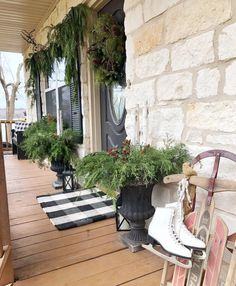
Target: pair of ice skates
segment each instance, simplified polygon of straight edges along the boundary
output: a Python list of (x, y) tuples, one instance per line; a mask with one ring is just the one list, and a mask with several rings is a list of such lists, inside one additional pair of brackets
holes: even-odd
[[(191, 260), (192, 258), (199, 259), (205, 259), (206, 255), (205, 250), (206, 246), (204, 242), (196, 237), (188, 230), (183, 221), (183, 215), (182, 202), (178, 201), (167, 205), (163, 208), (157, 207), (155, 213), (151, 222), (149, 226), (148, 233), (148, 239), (149, 245), (143, 245), (143, 247), (149, 250), (159, 256), (179, 266), (187, 268), (191, 268), (192, 264)], [(153, 247), (159, 244), (169, 255), (160, 252)], [(176, 257), (187, 259), (184, 262)]]

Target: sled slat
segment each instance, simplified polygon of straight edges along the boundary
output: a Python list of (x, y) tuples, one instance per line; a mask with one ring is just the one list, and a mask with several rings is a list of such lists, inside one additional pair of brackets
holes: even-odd
[[(236, 191), (236, 181), (227, 180), (221, 179), (216, 179), (215, 182), (214, 192), (223, 192), (232, 191), (232, 192)], [(189, 180), (189, 183), (193, 185), (195, 185), (202, 188), (206, 190), (208, 190), (209, 184), (209, 178), (205, 177), (197, 176), (191, 176)], [(163, 179), (164, 183), (173, 183), (178, 182), (185, 176), (182, 174), (178, 174), (176, 175), (171, 175), (167, 176)]]
[(203, 286), (213, 286), (217, 285), (221, 267), (223, 257), (224, 249), (226, 244), (228, 231), (227, 227), (223, 221), (220, 217), (217, 217), (216, 220), (213, 237), (212, 238), (212, 243), (208, 259), (207, 264), (206, 270), (203, 283)]
[[(188, 271), (186, 271), (188, 270), (179, 266), (175, 266), (174, 272), (172, 280), (172, 286), (184, 286)], [(192, 231), (194, 227), (196, 221), (197, 215), (197, 213), (196, 212), (192, 212), (187, 216), (185, 220), (185, 224), (190, 231)], [(184, 263), (186, 261), (183, 259), (180, 261)]]

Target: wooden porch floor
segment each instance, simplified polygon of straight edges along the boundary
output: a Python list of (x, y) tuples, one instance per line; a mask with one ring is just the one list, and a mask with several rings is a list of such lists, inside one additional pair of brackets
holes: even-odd
[(13, 251), (13, 262), (15, 271), (16, 281), (15, 286), (64, 286), (68, 285), (95, 286), (111, 286), (115, 285), (136, 286), (156, 286), (160, 285), (160, 279), (163, 265), (163, 261), (149, 252), (145, 250), (136, 253), (132, 253), (119, 242), (119, 233), (116, 232), (114, 219), (110, 219), (79, 227), (63, 231), (59, 231), (53, 226), (36, 201), (36, 196), (38, 195), (56, 192), (50, 185), (55, 178), (55, 174), (49, 170), (40, 169), (34, 164), (26, 160), (20, 161), (11, 155), (6, 155), (5, 160), (10, 218), (11, 232)]

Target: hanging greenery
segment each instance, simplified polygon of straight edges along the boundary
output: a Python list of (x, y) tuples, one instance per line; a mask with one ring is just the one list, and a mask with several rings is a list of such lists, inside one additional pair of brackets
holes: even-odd
[(27, 95), (32, 97), (33, 98), (35, 91), (35, 80), (38, 74), (42, 74), (46, 77), (47, 76), (51, 76), (51, 75), (53, 71), (53, 66), (54, 60), (51, 55), (48, 49), (44, 48), (36, 52), (31, 54), (30, 57), (25, 60), (25, 64), (26, 70), (30, 72), (29, 78), (26, 84), (26, 87)]
[(123, 26), (117, 23), (115, 19), (109, 14), (102, 14), (97, 20), (91, 33), (92, 43), (88, 50), (88, 56), (91, 61), (95, 71), (96, 80), (100, 83), (104, 83), (109, 86), (114, 84), (125, 85), (125, 62), (126, 58), (125, 47), (125, 41), (126, 39)]
[(34, 93), (35, 88), (34, 85), (35, 77), (39, 74), (50, 77), (53, 71), (53, 65), (56, 60), (60, 62), (63, 58), (65, 61), (65, 81), (67, 85), (73, 83), (74, 88), (74, 92), (76, 95), (78, 91), (79, 75), (79, 62), (80, 58), (79, 47), (83, 45), (84, 41), (84, 36), (89, 27), (89, 14), (90, 8), (84, 4), (79, 4), (78, 6), (72, 7), (62, 22), (54, 26), (49, 27), (48, 38), (48, 42), (45, 48), (42, 49), (31, 54), (29, 58), (25, 60), (26, 68), (31, 74), (27, 83), (28, 87), (28, 93)]
[(48, 41), (50, 44), (50, 52), (53, 58), (60, 60), (65, 59), (65, 81), (68, 85), (72, 83), (74, 84), (74, 87), (76, 94), (78, 90), (80, 53), (78, 47), (83, 45), (84, 41), (84, 36), (86, 32), (89, 28), (89, 13), (90, 9), (87, 5), (83, 4), (79, 4), (78, 6), (72, 8), (66, 16), (63, 21), (55, 26), (51, 27), (48, 34)]

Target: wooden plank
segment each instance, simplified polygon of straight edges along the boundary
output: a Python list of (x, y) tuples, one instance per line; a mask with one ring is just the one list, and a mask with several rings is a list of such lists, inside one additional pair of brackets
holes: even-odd
[(41, 213), (39, 214), (31, 215), (23, 217), (12, 219), (10, 221), (10, 226), (22, 224), (24, 223), (36, 221), (44, 219), (48, 219), (47, 215), (45, 213)]
[[(2, 236), (1, 231), (0, 232), (0, 259), (3, 255), (4, 251), (3, 252), (3, 247)], [(1, 230), (2, 226), (1, 225), (1, 220), (0, 222), (0, 230)]]
[(223, 221), (220, 217), (216, 217), (215, 227), (214, 228), (211, 247), (207, 263), (205, 275), (204, 274), (203, 286), (213, 286), (218, 285), (218, 280), (219, 276), (225, 247), (227, 239), (228, 231), (227, 227)]
[[(172, 280), (172, 284), (175, 286), (183, 286), (185, 285), (185, 281), (187, 276), (188, 270), (179, 266), (175, 266)], [(197, 212), (191, 212), (185, 219), (185, 224), (190, 231), (193, 232), (197, 217)], [(181, 261), (183, 262), (186, 261), (182, 259)]]
[(76, 233), (68, 236), (60, 237), (56, 239), (52, 239), (47, 241), (37, 243), (37, 244), (30, 245), (16, 249), (14, 253), (14, 259), (18, 259), (24, 257), (26, 257), (30, 255), (37, 254), (42, 252), (51, 251), (52, 249), (56, 249), (64, 247), (69, 245), (73, 245), (77, 243), (81, 243), (85, 241), (88, 241), (92, 239), (97, 239), (97, 238), (116, 233), (116, 229), (115, 229), (114, 225), (106, 225), (106, 226), (92, 230), (79, 233)]
[[(200, 211), (197, 225), (196, 230), (196, 237), (197, 237), (202, 240), (207, 244), (209, 239), (212, 220), (215, 206), (213, 198), (209, 207), (207, 204), (208, 201), (207, 198), (202, 202), (202, 205)], [(189, 271), (187, 281), (187, 285), (190, 286), (199, 286), (201, 285), (202, 277), (204, 269), (204, 260), (193, 260), (193, 264), (191, 269)], [(206, 252), (208, 253), (208, 249)]]
[(20, 238), (22, 239), (13, 240), (12, 243), (13, 248), (18, 248), (30, 245), (33, 245), (42, 242), (50, 240), (59, 238), (60, 237), (65, 237), (70, 236), (76, 233), (78, 233), (87, 232), (88, 234), (94, 229), (98, 229), (106, 225), (113, 225), (115, 229), (115, 223), (114, 219), (108, 219), (106, 220), (100, 221), (92, 224), (86, 225), (79, 227), (72, 228), (65, 231), (59, 231), (55, 229), (54, 231), (43, 233), (39, 233), (41, 234)]
[(79, 285), (88, 286), (86, 285), (107, 286), (119, 285), (125, 282), (136, 278), (142, 276), (146, 273), (150, 273), (162, 268), (163, 261), (147, 251), (142, 251), (134, 253), (130, 253), (128, 249), (123, 250), (108, 254), (104, 256), (97, 257), (96, 259), (89, 260), (81, 263), (72, 265), (58, 270), (40, 275), (24, 281), (17, 281), (14, 286), (50, 286), (55, 285), (59, 286), (72, 285)]
[(0, 282), (4, 271), (5, 271), (5, 267), (7, 263), (10, 258), (11, 248), (11, 246), (7, 245), (6, 244), (3, 248), (3, 254), (1, 258), (0, 259)]
[(225, 286), (231, 286), (236, 285), (236, 270), (235, 272), (236, 268), (236, 243), (235, 241), (234, 248), (231, 259), (228, 272), (226, 279)]
[[(83, 257), (82, 253), (86, 252), (85, 253), (89, 255), (89, 256), (94, 255), (95, 252), (91, 249), (98, 247), (96, 246), (101, 246), (107, 244), (107, 245), (112, 242), (118, 241), (117, 237), (117, 233), (113, 233), (111, 234), (110, 234), (85, 241), (79, 242), (76, 241), (74, 244), (63, 246), (53, 249), (41, 252), (28, 256), (14, 260), (13, 262), (14, 266), (15, 269), (23, 267), (27, 265), (35, 264), (42, 261), (47, 261), (51, 259), (52, 257), (58, 264), (58, 259), (64, 256), (74, 256), (75, 254), (75, 246), (80, 258), (81, 257)], [(119, 247), (124, 248), (124, 247), (119, 241)]]
[[(162, 270), (159, 270), (152, 273), (148, 273), (141, 277), (136, 277), (138, 278), (134, 279), (131, 281), (120, 284), (120, 285), (125, 286), (156, 286), (160, 285), (161, 282)], [(168, 270), (167, 280), (171, 279), (171, 277), (173, 274), (173, 266), (170, 266)]]
[[(221, 192), (232, 191), (232, 192), (236, 191), (236, 181), (220, 179), (216, 179), (215, 181), (215, 185), (214, 192)], [(202, 188), (206, 190), (208, 190), (209, 184), (209, 178), (205, 177), (197, 176), (191, 176), (189, 181), (191, 185), (192, 184)], [(178, 182), (185, 176), (182, 174), (178, 174), (176, 175), (171, 175), (167, 176), (163, 179), (164, 183), (173, 183)]]
[(7, 198), (7, 193), (6, 182), (5, 169), (3, 153), (2, 138), (1, 131), (1, 127), (0, 129), (0, 199), (0, 227), (1, 245), (5, 246), (5, 248), (8, 244), (8, 249), (3, 249), (4, 253), (1, 252), (2, 266), (0, 266), (1, 275), (0, 276), (0, 286), (10, 283), (14, 281), (13, 268), (11, 262), (11, 253), (10, 246), (11, 242), (10, 237), (10, 231), (9, 214)]
[(43, 233), (55, 230), (55, 226), (48, 220), (50, 219), (46, 219), (38, 221), (25, 223), (26, 224), (15, 225), (11, 227), (11, 232), (12, 240), (34, 235), (36, 234)]
[(1, 196), (0, 205), (0, 220), (1, 230), (0, 228), (2, 244), (5, 245), (9, 245), (10, 243), (10, 234), (9, 215), (7, 197), (6, 178), (5, 174), (5, 170), (3, 152), (2, 144), (1, 131), (0, 133), (0, 198)]
[[(70, 249), (70, 251), (67, 255), (64, 251), (64, 249), (68, 249), (67, 247), (62, 249), (62, 254), (57, 253), (56, 257), (51, 256), (53, 255), (48, 256), (48, 259), (44, 260), (44, 258), (38, 262), (34, 262), (30, 264), (25, 260), (24, 266), (18, 268), (16, 264), (14, 268), (15, 270), (15, 277), (20, 280), (24, 279), (52, 271), (56, 269), (63, 268), (75, 264), (80, 264), (85, 261), (97, 258), (97, 257), (104, 256), (110, 253), (116, 252), (125, 248), (126, 247), (116, 239), (109, 241), (107, 237), (102, 244), (96, 245), (92, 247), (88, 248), (79, 248), (80, 252), (77, 249), (75, 253), (75, 248), (77, 248), (79, 244), (72, 245), (73, 250)], [(50, 252), (51, 255), (55, 252)]]

